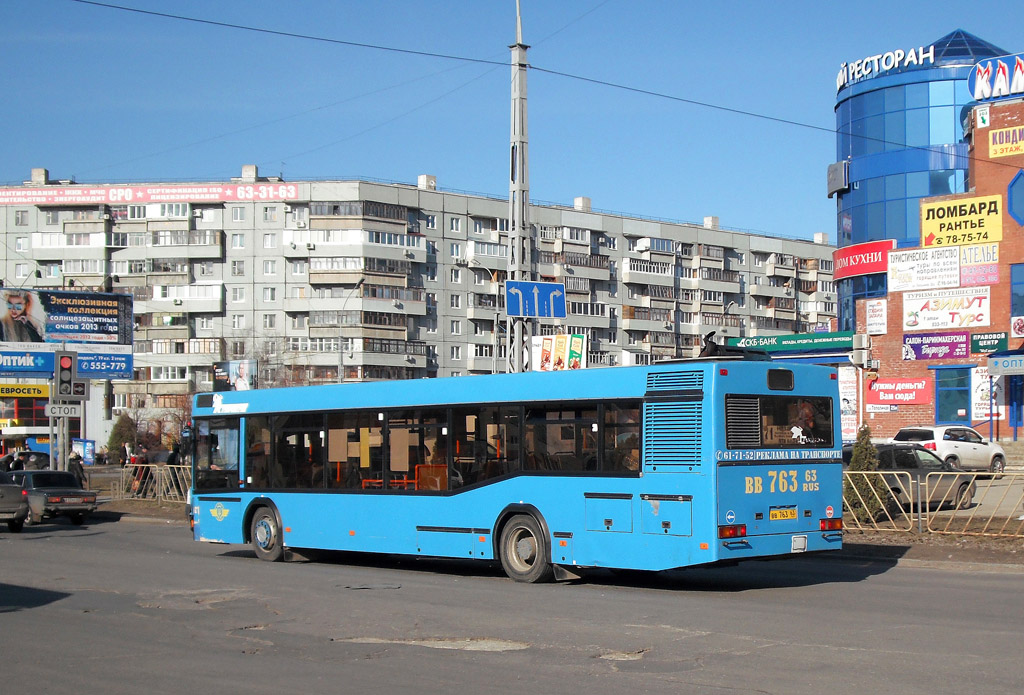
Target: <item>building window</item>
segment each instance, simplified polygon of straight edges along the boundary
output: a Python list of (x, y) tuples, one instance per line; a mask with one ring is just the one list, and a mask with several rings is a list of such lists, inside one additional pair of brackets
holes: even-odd
[(245, 260), (235, 260), (231, 262), (231, 275), (236, 277), (245, 275)]
[(450, 307), (453, 309), (461, 309), (461, 295), (455, 294), (450, 295)]
[(462, 359), (462, 347), (458, 345), (452, 345), (450, 351), (450, 356), (452, 361), (458, 361)]
[(277, 206), (264, 206), (263, 209), (263, 222), (275, 222), (277, 219)]
[(455, 232), (461, 232), (461, 218), (450, 218), (450, 231)]
[(461, 269), (457, 268), (452, 268), (450, 278), (451, 276), (451, 282), (456, 284), (461, 283)]
[(236, 222), (240, 222), (245, 220), (245, 207), (232, 207), (232, 221)]
[(425, 215), (425, 227), (428, 229), (436, 229), (436, 215)]
[(461, 260), (461, 243), (450, 243), (450, 255), (453, 260)]
[(245, 341), (231, 341), (231, 352), (232, 356), (240, 356), (244, 355), (245, 351)]
[(203, 330), (212, 330), (213, 326), (213, 321), (211, 317), (199, 317), (197, 320), (197, 328)]
[(55, 225), (59, 223), (59, 212), (56, 210), (47, 210), (45, 214), (46, 225)]
[(263, 329), (274, 329), (276, 326), (276, 315), (272, 314), (265, 314), (263, 317)]
[(199, 276), (212, 276), (214, 273), (214, 261), (205, 261), (197, 264), (197, 268)]
[(237, 330), (240, 329), (244, 329), (246, 324), (244, 314), (232, 314), (232, 328)]
[(17, 237), (15, 244), (15, 251), (23, 253), (28, 251), (28, 237)]
[(277, 248), (277, 233), (268, 233), (263, 235), (263, 247), (266, 249), (272, 249)]
[(236, 303), (245, 301), (245, 288), (241, 287), (234, 287), (231, 291), (231, 301)]
[(15, 210), (15, 226), (28, 226), (28, 210)]
[(956, 367), (952, 368), (934, 368), (935, 380), (935, 399), (936, 407), (935, 422), (939, 424), (970, 423), (970, 416), (972, 411), (971, 394), (971, 367)]
[(305, 276), (308, 272), (308, 262), (304, 260), (291, 261), (291, 274), (295, 276)]
[(266, 302), (272, 302), (276, 301), (276, 287), (263, 287), (263, 300)]
[(241, 249), (245, 248), (245, 235), (242, 233), (233, 233), (231, 236), (231, 248), (236, 249)]
[(264, 275), (276, 275), (276, 260), (265, 260), (263, 264), (263, 269)]
[(450, 323), (450, 331), (451, 335), (462, 335), (462, 324), (460, 320), (452, 320)]
[(189, 212), (189, 205), (186, 203), (161, 203), (159, 210), (159, 217), (176, 218), (188, 217)]

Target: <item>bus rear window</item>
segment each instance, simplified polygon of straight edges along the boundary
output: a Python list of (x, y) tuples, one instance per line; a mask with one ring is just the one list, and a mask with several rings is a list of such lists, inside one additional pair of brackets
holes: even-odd
[(732, 395), (726, 397), (726, 444), (729, 449), (781, 449), (804, 448), (832, 448), (833, 442), (832, 399), (827, 397), (805, 397), (785, 395), (760, 395), (744, 396)]

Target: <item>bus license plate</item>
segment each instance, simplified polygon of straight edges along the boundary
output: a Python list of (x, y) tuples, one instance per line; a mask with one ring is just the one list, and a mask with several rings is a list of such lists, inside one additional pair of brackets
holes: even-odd
[(771, 509), (769, 517), (771, 521), (782, 520), (797, 520), (797, 510), (793, 507), (788, 509)]

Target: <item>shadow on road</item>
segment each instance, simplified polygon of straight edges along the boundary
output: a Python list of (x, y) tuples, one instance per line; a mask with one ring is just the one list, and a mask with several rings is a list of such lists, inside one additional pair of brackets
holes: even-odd
[[(905, 548), (901, 546), (871, 546), (876, 554), (872, 557), (866, 549), (855, 554), (844, 551), (794, 556), (770, 560), (750, 560), (727, 566), (706, 566), (656, 572), (632, 570), (579, 569), (580, 579), (564, 583), (669, 590), (734, 592), (862, 581), (871, 576), (884, 573), (896, 565)], [(436, 558), (421, 558), (382, 554), (316, 550), (293, 550), (289, 561), (307, 562), (466, 577), (506, 578), (498, 562)], [(220, 557), (256, 561), (255, 553), (247, 548), (219, 553)]]
[(58, 592), (23, 586), (0, 583), (0, 613), (7, 613), (25, 609), (37, 608), (69, 597), (71, 594), (63, 592)]

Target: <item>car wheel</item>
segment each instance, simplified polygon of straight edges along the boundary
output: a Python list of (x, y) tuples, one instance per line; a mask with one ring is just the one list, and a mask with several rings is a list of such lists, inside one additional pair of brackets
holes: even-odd
[(8, 527), (11, 532), (17, 533), (21, 531), (24, 524), (24, 520), (9, 520), (7, 523)]
[(954, 509), (966, 509), (970, 507), (973, 501), (973, 497), (968, 483), (963, 483), (957, 490), (954, 500)]
[(997, 456), (992, 459), (990, 467), (990, 473), (995, 474), (1002, 474), (1005, 469), (1005, 461), (1002, 456)]
[(550, 561), (550, 552), (546, 537), (542, 530), (541, 526), (533, 516), (524, 514), (512, 517), (502, 530), (499, 545), (499, 555), (501, 564), (507, 575), (515, 581), (529, 583), (544, 582), (552, 579), (553, 571)]
[(251, 543), (257, 557), (262, 560), (274, 562), (282, 560), (284, 555), (280, 527), (273, 511), (267, 507), (261, 507), (255, 513), (252, 519), (250, 530)]

